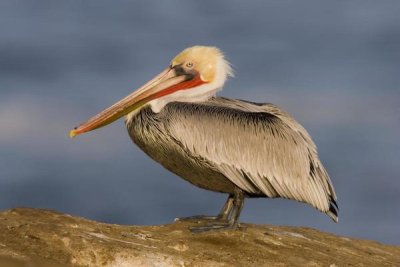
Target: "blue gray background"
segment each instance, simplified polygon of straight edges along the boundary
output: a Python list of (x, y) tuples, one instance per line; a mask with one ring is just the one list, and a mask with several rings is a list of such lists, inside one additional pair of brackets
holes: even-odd
[(320, 155), (333, 180), (339, 198), (340, 224), (334, 224), (328, 217), (306, 205), (292, 201), (259, 199), (247, 201), (241, 220), (245, 222), (313, 227), (334, 233), (400, 245), (400, 140), (400, 1), (160, 1), (0, 1), (0, 210), (21, 206), (47, 208), (106, 222), (125, 224), (158, 224), (171, 222), (175, 217), (217, 213), (226, 196), (196, 188), (163, 169), (131, 143), (122, 120), (107, 127), (72, 140), (68, 138), (68, 130), (131, 92), (169, 64), (169, 60), (182, 49), (197, 44), (215, 45), (221, 48), (235, 67), (236, 77), (228, 82), (220, 95), (254, 101), (275, 103), (287, 110), (309, 130), (319, 148)]

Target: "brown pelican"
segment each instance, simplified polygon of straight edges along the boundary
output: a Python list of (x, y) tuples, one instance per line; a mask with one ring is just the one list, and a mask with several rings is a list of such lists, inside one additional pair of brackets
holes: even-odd
[(338, 221), (336, 195), (329, 177), (318, 156), (316, 147), (307, 131), (287, 113), (275, 105), (255, 103), (241, 100), (234, 100), (215, 96), (217, 91), (221, 90), (228, 76), (232, 76), (232, 69), (218, 48), (203, 46), (195, 46), (186, 49), (176, 56), (165, 70), (134, 92), (74, 129), (70, 133), (71, 137), (106, 125), (127, 114), (126, 125), (131, 139), (148, 155), (167, 169), (200, 188), (218, 192), (227, 193), (229, 197), (218, 216), (195, 216), (188, 219), (204, 219), (204, 224), (191, 230), (196, 232), (238, 228), (238, 220), (245, 198), (261, 197), (274, 198), (278, 197), (295, 200), (306, 203), (325, 213), (336, 222)]

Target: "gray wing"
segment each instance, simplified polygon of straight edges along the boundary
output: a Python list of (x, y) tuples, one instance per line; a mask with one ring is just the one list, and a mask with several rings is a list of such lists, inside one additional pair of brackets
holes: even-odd
[(337, 221), (336, 202), (336, 196), (328, 175), (318, 157), (316, 147), (306, 130), (285, 112), (272, 104), (258, 104), (237, 100), (233, 100), (222, 98), (214, 98), (206, 102), (200, 103), (172, 103), (167, 106), (168, 113), (172, 113), (166, 128), (174, 139), (178, 143), (193, 156), (207, 161), (211, 164), (241, 189), (250, 194), (264, 194), (269, 197), (282, 197), (308, 203)]

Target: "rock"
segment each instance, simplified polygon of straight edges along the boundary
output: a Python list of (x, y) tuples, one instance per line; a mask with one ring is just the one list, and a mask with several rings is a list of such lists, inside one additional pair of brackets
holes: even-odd
[(400, 266), (400, 247), (385, 245), (371, 241), (342, 237), (308, 228), (242, 224), (240, 230), (198, 234), (191, 233), (187, 227), (200, 222), (177, 222), (172, 224), (156, 226), (126, 226), (101, 223), (52, 211), (26, 208), (18, 208), (0, 212), (0, 266), (118, 266), (282, 266)]

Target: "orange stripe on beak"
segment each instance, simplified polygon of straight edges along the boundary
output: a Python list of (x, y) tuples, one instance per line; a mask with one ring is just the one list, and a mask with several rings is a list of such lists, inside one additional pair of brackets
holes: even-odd
[(186, 90), (191, 88), (196, 87), (205, 83), (200, 77), (200, 75), (196, 75), (193, 79), (189, 80), (176, 84), (161, 91), (152, 95), (151, 100), (152, 100), (168, 95), (181, 90)]

